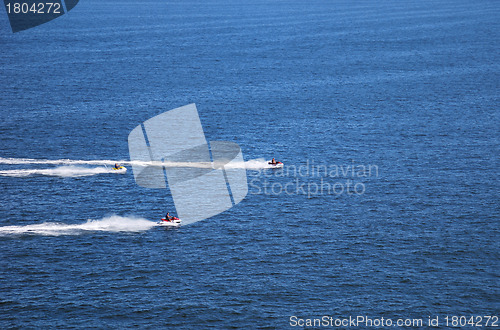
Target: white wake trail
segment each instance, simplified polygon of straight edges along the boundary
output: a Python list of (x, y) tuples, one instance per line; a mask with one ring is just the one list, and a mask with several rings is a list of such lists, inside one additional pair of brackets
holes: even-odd
[(0, 157), (0, 164), (15, 165), (35, 164), (58, 165), (113, 165), (116, 163), (122, 163), (125, 161), (107, 160), (82, 160), (60, 159), (55, 160), (43, 159), (19, 158), (6, 158)]
[[(152, 166), (170, 168), (178, 167), (187, 168), (214, 168), (214, 164), (207, 162), (185, 162), (153, 161), (128, 161), (122, 160), (118, 161), (110, 160), (81, 160), (61, 159), (55, 160), (23, 158), (4, 158), (0, 157), (0, 164), (11, 165), (64, 165), (59, 167), (46, 169), (28, 169), (0, 170), (0, 176), (23, 177), (34, 175), (69, 177), (88, 176), (106, 173), (116, 173), (108, 167), (117, 163), (126, 166), (132, 166), (138, 169)], [(241, 162), (231, 162), (224, 165), (225, 169), (240, 169), (257, 170), (269, 168), (271, 167), (266, 159), (260, 158)], [(81, 165), (100, 166), (98, 167), (90, 168), (76, 165)]]
[(98, 220), (87, 220), (87, 222), (80, 224), (69, 224), (54, 222), (46, 222), (39, 224), (35, 224), (20, 226), (6, 226), (0, 227), (0, 236), (21, 235), (25, 234), (53, 236), (68, 235), (79, 235), (84, 233), (93, 232), (139, 232), (148, 230), (157, 225), (156, 223), (143, 218), (129, 217), (123, 217), (114, 215)]
[(263, 169), (270, 168), (273, 166), (269, 165), (269, 161), (262, 158), (258, 158), (260, 159), (255, 159), (246, 161), (245, 164), (245, 168), (251, 170), (258, 170)]
[(17, 177), (23, 177), (35, 175), (55, 176), (66, 177), (73, 177), (94, 175), (106, 172), (106, 168), (87, 168), (71, 166), (65, 166), (52, 169), (26, 169), (8, 170), (4, 170), (0, 171), (0, 175), (4, 176)]
[(83, 160), (61, 159), (54, 160), (44, 159), (20, 158), (8, 158), (0, 157), (0, 164), (11, 165), (74, 165), (113, 166), (114, 164), (118, 164), (126, 166), (131, 166), (129, 165), (148, 167), (146, 166), (171, 167), (188, 167), (211, 168), (211, 162), (191, 162), (147, 161), (138, 161), (116, 160)]
[(24, 177), (38, 175), (46, 176), (69, 177), (76, 177), (89, 176), (107, 173), (118, 173), (110, 168), (102, 167), (91, 168), (75, 166), (61, 166), (56, 168), (48, 169), (27, 169), (5, 170), (0, 170), (0, 176), (17, 177)]

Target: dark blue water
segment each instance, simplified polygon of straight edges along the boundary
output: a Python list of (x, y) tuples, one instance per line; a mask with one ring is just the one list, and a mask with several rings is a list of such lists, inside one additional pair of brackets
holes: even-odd
[[(0, 158), (0, 308), (0, 327), (47, 328), (95, 327), (100, 328), (160, 327), (175, 328), (288, 328), (291, 315), (302, 319), (323, 317), (423, 318), (440, 316), (440, 327), (446, 326), (444, 316), (500, 315), (500, 183), (498, 178), (499, 142), (500, 5), (497, 1), (333, 2), (260, 2), (254, 3), (130, 1), (82, 1), (70, 13), (47, 24), (12, 35), (4, 9), (0, 14)], [(286, 163), (282, 171), (248, 171), (249, 194), (239, 205), (210, 219), (173, 230), (151, 226), (166, 210), (175, 208), (169, 191), (139, 188), (130, 170), (126, 175), (10, 175), (25, 170), (61, 170), (60, 164), (9, 164), (5, 159), (129, 160), (127, 136), (134, 127), (157, 114), (190, 103), (196, 103), (207, 139), (238, 142), (246, 160), (276, 158)], [(357, 172), (331, 172), (354, 165)], [(361, 166), (373, 168), (372, 173), (360, 173)], [(348, 184), (357, 185), (357, 191), (346, 191)], [(329, 172), (312, 172), (318, 166)]]

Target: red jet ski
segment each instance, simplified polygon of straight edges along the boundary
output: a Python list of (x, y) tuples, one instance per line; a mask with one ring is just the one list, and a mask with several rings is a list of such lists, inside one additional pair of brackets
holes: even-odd
[(272, 168), (281, 168), (285, 165), (281, 162), (277, 162), (273, 163), (272, 161), (267, 163), (272, 166), (270, 167)]
[(162, 218), (160, 222), (158, 222), (158, 225), (163, 226), (177, 227), (181, 225), (181, 219), (180, 219), (176, 217), (171, 217), (170, 219)]

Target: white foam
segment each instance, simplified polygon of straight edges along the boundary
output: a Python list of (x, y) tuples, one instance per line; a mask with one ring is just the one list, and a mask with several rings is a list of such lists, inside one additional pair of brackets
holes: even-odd
[[(104, 173), (114, 173), (111, 169), (103, 166), (118, 164), (126, 166), (130, 165), (143, 167), (154, 166), (162, 167), (213, 168), (213, 164), (209, 162), (188, 162), (134, 161), (93, 160), (77, 160), (63, 159), (53, 160), (41, 159), (19, 158), (4, 158), (0, 157), (0, 164), (13, 165), (34, 165), (38, 164), (51, 165), (65, 165), (60, 167), (48, 169), (27, 169), (5, 170), (0, 170), (0, 175), (4, 176), (19, 177), (24, 177), (34, 175), (60, 176), (65, 177), (94, 175)], [(242, 162), (232, 162), (225, 165), (225, 168), (230, 168), (256, 170), (271, 168), (267, 160), (260, 158)], [(78, 165), (85, 165), (102, 166), (92, 168), (77, 166)]]
[(270, 162), (262, 158), (259, 159), (255, 159), (251, 160), (245, 162), (245, 168), (247, 169), (254, 170), (258, 170), (268, 168), (271, 166), (267, 163)]
[(93, 168), (74, 166), (61, 166), (56, 168), (46, 169), (27, 169), (5, 170), (0, 170), (0, 176), (17, 177), (24, 177), (36, 175), (50, 176), (67, 177), (76, 177), (89, 176), (107, 173), (125, 173), (115, 171), (110, 168), (102, 167), (97, 167)]
[(274, 168), (276, 167), (270, 164), (271, 160), (266, 160), (262, 158), (258, 159), (248, 160), (248, 161), (241, 163), (237, 163), (231, 162), (230, 164), (223, 166), (227, 169), (228, 168), (243, 168), (249, 170), (258, 170)]
[(119, 162), (115, 160), (82, 160), (60, 159), (54, 160), (42, 159), (20, 158), (6, 158), (0, 157), (0, 164), (18, 165), (29, 164), (37, 164), (60, 165), (113, 165), (116, 163), (122, 164), (122, 161)]
[(25, 234), (31, 234), (52, 236), (69, 235), (79, 235), (88, 232), (96, 231), (103, 232), (139, 232), (148, 230), (158, 224), (143, 218), (131, 217), (123, 217), (116, 215), (115, 215), (98, 220), (87, 220), (87, 222), (80, 224), (69, 224), (54, 222), (46, 222), (39, 224), (33, 224), (22, 226), (6, 226), (0, 227), (0, 236), (18, 235)]

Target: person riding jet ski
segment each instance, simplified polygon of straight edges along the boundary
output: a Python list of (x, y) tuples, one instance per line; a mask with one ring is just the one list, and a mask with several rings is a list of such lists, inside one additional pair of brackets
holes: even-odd
[(168, 211), (165, 217), (164, 221), (171, 221), (173, 217), (170, 216), (169, 213)]

